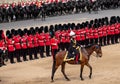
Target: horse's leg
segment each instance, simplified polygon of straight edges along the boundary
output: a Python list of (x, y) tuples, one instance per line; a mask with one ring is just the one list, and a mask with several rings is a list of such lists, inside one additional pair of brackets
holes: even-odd
[(54, 59), (53, 63), (52, 70), (51, 82), (55, 81), (53, 80), (54, 76), (54, 75), (56, 71), (59, 66), (57, 65), (56, 67), (56, 61)]
[(81, 68), (80, 75), (81, 80), (84, 80), (82, 76), (83, 68), (84, 68), (84, 64), (81, 64)]
[(63, 62), (61, 66), (61, 71), (63, 74), (66, 80), (67, 78), (68, 82), (70, 80), (65, 73), (65, 64), (67, 63)]
[(91, 79), (92, 73), (92, 68), (90, 64), (88, 63), (85, 65), (88, 66), (90, 70), (89, 78)]

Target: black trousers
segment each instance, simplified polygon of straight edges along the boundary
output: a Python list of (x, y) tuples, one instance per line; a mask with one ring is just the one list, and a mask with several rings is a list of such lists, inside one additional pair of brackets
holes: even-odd
[(31, 60), (33, 60), (32, 53), (33, 55), (33, 49), (32, 48), (28, 48), (29, 58)]
[(33, 49), (32, 47), (33, 54), (35, 59), (38, 59), (37, 52), (37, 48), (39, 47), (34, 47)]
[(14, 63), (14, 58), (15, 52), (14, 51), (10, 52), (8, 50), (8, 56), (10, 60), (10, 63)]
[[(79, 60), (80, 56), (79, 50), (76, 49), (76, 47), (73, 47), (71, 52), (71, 50), (68, 51), (68, 58), (75, 58), (73, 59), (77, 62)], [(73, 52), (74, 52), (74, 53), (73, 54)]]
[(118, 43), (119, 38), (119, 34), (115, 34), (115, 43)]
[(26, 61), (27, 59), (27, 49), (21, 49), (21, 55), (23, 56), (23, 60)]
[(94, 39), (92, 37), (90, 40), (90, 44), (94, 44)]
[(107, 45), (111, 44), (110, 43), (111, 36), (109, 34), (107, 37)]
[(95, 38), (94, 41), (95, 44), (98, 44), (98, 38)]
[(39, 46), (39, 50), (41, 58), (45, 57), (44, 56), (44, 46)]
[(50, 56), (50, 46), (48, 45), (46, 45), (46, 56)]
[(16, 51), (15, 49), (15, 57), (17, 58), (17, 62), (20, 62), (22, 60), (20, 59), (21, 53), (21, 49), (17, 49)]
[(99, 37), (99, 43), (102, 47), (103, 43), (103, 37)]
[(114, 44), (115, 42), (115, 35), (110, 35), (111, 39), (111, 43)]
[[(90, 45), (89, 39), (85, 39), (85, 45), (86, 47), (89, 43)], [(81, 44), (80, 42), (79, 44)]]
[(106, 40), (107, 42), (107, 36), (103, 36), (103, 41), (104, 45), (107, 45)]

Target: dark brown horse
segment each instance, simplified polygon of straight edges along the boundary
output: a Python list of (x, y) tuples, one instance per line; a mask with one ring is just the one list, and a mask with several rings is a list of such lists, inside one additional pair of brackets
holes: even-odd
[[(82, 72), (83, 72), (84, 65), (88, 66), (90, 70), (89, 78), (91, 78), (92, 74), (92, 68), (90, 64), (89, 65), (89, 60), (91, 55), (95, 50), (96, 54), (96, 57), (102, 57), (102, 53), (101, 46), (100, 46), (96, 44), (92, 45), (91, 45), (87, 47), (81, 49), (82, 57), (81, 61), (80, 61), (79, 65), (81, 65), (80, 76), (81, 80), (84, 80), (82, 76)], [(65, 73), (65, 66), (66, 62), (69, 64), (75, 64), (76, 66), (76, 61), (74, 60), (64, 61), (64, 59), (66, 55), (67, 51), (61, 51), (56, 54), (56, 58), (57, 59), (53, 60), (52, 75), (51, 78), (51, 82), (55, 81), (54, 80), (54, 75), (59, 66), (61, 65), (61, 71), (63, 74), (66, 80), (67, 78), (68, 82), (70, 80)]]

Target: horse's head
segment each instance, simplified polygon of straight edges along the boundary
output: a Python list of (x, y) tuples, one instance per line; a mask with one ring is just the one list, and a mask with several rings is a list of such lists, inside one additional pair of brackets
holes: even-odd
[(96, 57), (102, 57), (102, 50), (100, 45), (96, 44), (94, 46), (93, 44), (93, 49), (96, 53)]

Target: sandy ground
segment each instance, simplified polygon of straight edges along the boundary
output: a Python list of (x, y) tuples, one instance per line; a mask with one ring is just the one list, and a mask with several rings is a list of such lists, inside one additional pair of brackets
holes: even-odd
[(113, 44), (115, 45), (111, 45), (102, 47), (103, 54), (102, 58), (97, 58), (93, 56), (91, 56), (90, 64), (91, 64), (93, 68), (93, 72), (92, 79), (90, 79), (88, 78), (89, 70), (86, 66), (84, 69), (83, 76), (85, 79), (84, 81), (81, 81), (79, 77), (80, 69), (79, 65), (71, 65), (67, 64), (66, 67), (66, 73), (71, 80), (72, 81), (66, 81), (63, 76), (60, 70), (60, 66), (55, 75), (55, 82), (51, 83), (50, 81), (52, 62), (52, 57), (41, 58), (37, 60), (30, 61), (19, 63), (13, 64), (9, 64), (11, 63), (7, 62), (7, 66), (4, 66), (0, 68), (0, 84), (67, 84), (65, 83), (70, 84), (90, 84), (120, 84), (120, 44)]

